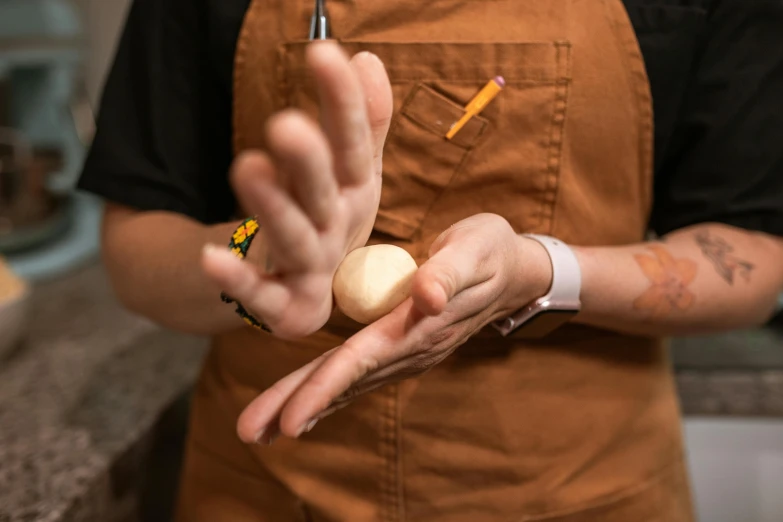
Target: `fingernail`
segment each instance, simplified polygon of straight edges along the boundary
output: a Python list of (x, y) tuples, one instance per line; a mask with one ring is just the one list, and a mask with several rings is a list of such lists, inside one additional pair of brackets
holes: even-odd
[(209, 256), (222, 262), (233, 262), (238, 261), (241, 259), (233, 254), (229, 249), (224, 247), (220, 247), (216, 245), (211, 243), (206, 243), (203, 248), (202, 251), (204, 255)]
[(272, 446), (273, 442), (279, 438), (280, 433), (275, 431), (269, 432), (265, 430), (260, 432), (260, 433), (256, 438), (256, 444), (264, 446)]
[(320, 419), (316, 418), (310, 421), (304, 426), (300, 429), (298, 435), (297, 433), (297, 437), (301, 436), (303, 433), (307, 433), (311, 431), (315, 426), (319, 420)]
[(220, 247), (218, 245), (211, 243), (206, 243), (203, 248), (203, 253), (207, 255), (214, 256), (224, 256), (232, 258), (236, 257), (226, 248)]
[(368, 51), (363, 51), (359, 53), (362, 60), (363, 59), (369, 59), (381, 64), (383, 63), (379, 57), (373, 53)]

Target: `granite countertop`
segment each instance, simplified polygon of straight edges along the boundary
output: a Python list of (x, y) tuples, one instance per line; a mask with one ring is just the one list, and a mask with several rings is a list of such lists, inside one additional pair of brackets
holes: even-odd
[[(168, 332), (123, 311), (113, 298), (102, 268), (95, 263), (63, 279), (37, 286), (33, 298), (33, 319), (27, 341), (0, 363), (0, 522), (34, 521), (59, 522), (97, 521), (128, 522), (142, 519), (143, 492), (168, 487), (174, 482), (187, 410), (187, 397), (207, 347), (207, 340)], [(674, 340), (674, 360), (685, 415), (783, 416), (783, 333), (771, 329), (716, 337)], [(165, 446), (163, 425), (175, 425), (172, 447)]]
[(161, 417), (193, 383), (206, 347), (206, 341), (164, 331), (123, 311), (113, 298), (102, 269), (95, 264), (61, 280), (40, 285), (33, 291), (32, 320), (26, 341), (0, 363), (0, 522), (35, 521), (116, 521), (135, 520), (137, 499), (132, 482), (139, 470), (135, 468), (137, 457), (148, 452), (153, 443), (151, 437)]
[(689, 416), (704, 415), (771, 417), (783, 417), (783, 328), (778, 321), (764, 329), (736, 332), (715, 336), (675, 339), (672, 343), (672, 355), (683, 412)]

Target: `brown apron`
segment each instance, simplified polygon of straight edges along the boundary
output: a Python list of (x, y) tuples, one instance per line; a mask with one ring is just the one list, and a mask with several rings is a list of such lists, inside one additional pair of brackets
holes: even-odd
[[(326, 419), (299, 440), (280, 439), (271, 447), (244, 446), (235, 435), (235, 421), (245, 405), (269, 385), (344, 340), (356, 326), (338, 319), (307, 340), (291, 344), (246, 329), (216, 338), (195, 394), (179, 514), (182, 521), (431, 521), (684, 522), (693, 520), (683, 456), (678, 406), (663, 342), (570, 325), (541, 342), (506, 341), (487, 328), (426, 376), (376, 391)], [(506, 217), (517, 231), (550, 234), (576, 245), (611, 245), (638, 242), (644, 238), (651, 201), (651, 101), (645, 69), (635, 35), (620, 0), (395, 0), (364, 2), (329, 1), (333, 34), (352, 53), (368, 49), (384, 60), (394, 88), (395, 114), (385, 152), (382, 201), (372, 241), (399, 244), (422, 262), (433, 239), (456, 221), (484, 211)], [(297, 106), (316, 115), (316, 101), (304, 62), (312, 0), (253, 0), (238, 43), (235, 68), (235, 151), (264, 147), (264, 119), (285, 106)], [(496, 74), (504, 77), (508, 87), (450, 143), (442, 138), (470, 98)]]

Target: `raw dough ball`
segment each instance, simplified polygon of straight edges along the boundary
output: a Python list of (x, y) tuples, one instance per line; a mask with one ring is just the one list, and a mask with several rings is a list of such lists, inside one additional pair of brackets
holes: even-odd
[(345, 315), (362, 324), (369, 324), (389, 313), (409, 296), (412, 279), (418, 267), (414, 259), (403, 249), (397, 246), (380, 244), (366, 247), (355, 250), (347, 255), (337, 270), (333, 283), (333, 292), (337, 306)]

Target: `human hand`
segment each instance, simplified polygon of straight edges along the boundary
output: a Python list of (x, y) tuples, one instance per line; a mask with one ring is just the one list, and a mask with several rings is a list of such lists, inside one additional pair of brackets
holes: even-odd
[(279, 433), (293, 438), (311, 429), (317, 421), (349, 403), (358, 396), (389, 383), (423, 374), (443, 360), (474, 334), (492, 321), (508, 315), (546, 293), (551, 283), (552, 271), (547, 253), (539, 243), (517, 235), (506, 221), (498, 215), (480, 214), (462, 221), (443, 233), (432, 245), (429, 260), (421, 266), (414, 277), (411, 297), (389, 314), (357, 333), (343, 344), (285, 377), (259, 396), (245, 410), (238, 421), (238, 435), (246, 442), (269, 442)]
[(320, 127), (299, 111), (287, 110), (271, 118), (267, 127), (269, 152), (245, 152), (234, 162), (231, 177), (233, 188), (243, 209), (257, 216), (263, 235), (264, 263), (242, 262), (223, 249), (211, 247), (205, 249), (202, 264), (207, 275), (222, 289), (281, 338), (296, 338), (309, 335), (323, 326), (332, 313), (332, 278), (346, 254), (366, 243), (372, 230), (380, 198), (383, 148), (391, 119), (393, 104), (390, 82), (381, 61), (370, 53), (359, 53), (350, 60), (335, 42), (318, 42), (307, 48), (307, 59), (319, 89), (322, 123)]

